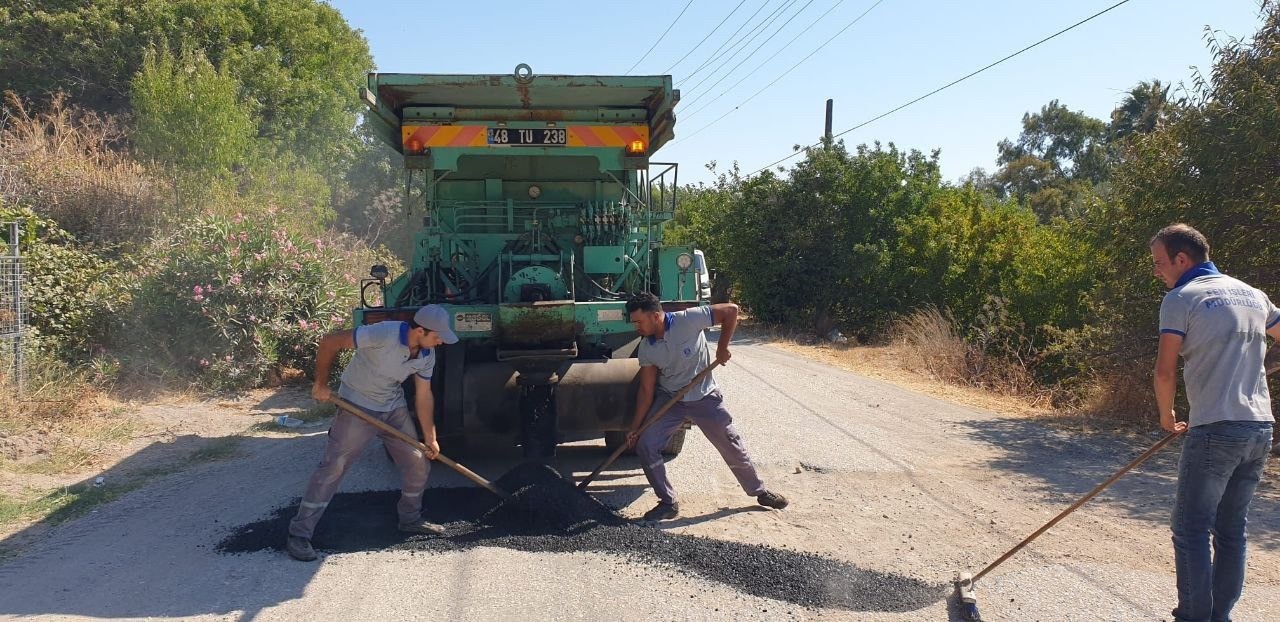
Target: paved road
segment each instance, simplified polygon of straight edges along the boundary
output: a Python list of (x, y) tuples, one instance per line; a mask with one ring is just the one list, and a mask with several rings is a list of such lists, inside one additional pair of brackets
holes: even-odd
[[(71, 523), (53, 528), (17, 557), (0, 563), (0, 616), (50, 618), (342, 619), (701, 620), (728, 619), (955, 620), (944, 599), (910, 611), (817, 609), (751, 595), (676, 567), (644, 564), (603, 553), (539, 553), (485, 546), (436, 555), (384, 550), (326, 555), (320, 563), (297, 563), (275, 550), (228, 556), (213, 550), (223, 537), (297, 499), (323, 447), (323, 433), (248, 437), (242, 444), (242, 456), (167, 477)], [(782, 512), (755, 509), (707, 441), (692, 431), (684, 453), (668, 465), (682, 497), (683, 517), (661, 527), (672, 532), (828, 555), (863, 569), (944, 585), (957, 570), (979, 570), (1156, 438), (1124, 439), (1074, 432), (949, 404), (747, 340), (737, 344), (731, 364), (716, 374), (747, 443), (770, 486), (792, 498), (793, 506)], [(987, 621), (1169, 620), (1175, 585), (1166, 519), (1171, 500), (1174, 448), (1075, 514), (979, 584), (980, 607)], [(1280, 620), (1280, 493), (1268, 483), (1254, 508), (1249, 582), (1236, 621)], [(595, 494), (636, 518), (655, 502), (632, 458), (604, 475)], [(348, 475), (343, 492), (394, 489), (397, 477), (374, 445)], [(585, 473), (605, 454), (599, 446), (565, 448), (563, 468)], [(432, 487), (465, 487), (465, 481), (439, 466), (432, 473)], [(491, 479), (504, 472), (512, 462), (489, 459), (471, 465)]]

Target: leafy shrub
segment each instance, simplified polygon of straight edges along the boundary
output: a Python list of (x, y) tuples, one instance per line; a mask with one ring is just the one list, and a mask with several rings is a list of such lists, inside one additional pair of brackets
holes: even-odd
[(141, 345), (151, 352), (152, 361), (171, 365), (215, 388), (242, 388), (262, 385), (289, 368), (311, 373), (318, 337), (345, 324), (356, 300), (360, 267), (384, 261), (360, 243), (339, 236), (306, 237), (273, 225), (270, 211), (262, 217), (209, 215), (195, 219), (167, 240), (158, 241), (140, 272), (131, 319), (118, 336), (127, 345)]
[(42, 347), (69, 360), (85, 360), (100, 347), (104, 336), (102, 328), (127, 300), (123, 263), (106, 259), (82, 247), (72, 235), (60, 229), (56, 223), (25, 208), (0, 205), (0, 222), (18, 221), (22, 223), (20, 243), (23, 255), (23, 267), (26, 274), (24, 289), (32, 338), (37, 339)]

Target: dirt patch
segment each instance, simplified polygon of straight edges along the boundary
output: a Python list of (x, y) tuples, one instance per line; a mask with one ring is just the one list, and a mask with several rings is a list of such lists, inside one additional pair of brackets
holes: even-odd
[[(235, 398), (199, 400), (181, 392), (159, 397), (145, 404), (114, 401), (98, 396), (84, 404), (83, 412), (38, 418), (13, 416), (0, 419), (0, 483), (0, 536), (5, 536), (38, 521), (56, 523), (78, 516), (151, 480), (202, 463), (234, 457), (241, 435), (248, 431), (268, 435), (290, 435), (322, 429), (333, 410), (315, 409), (306, 385), (248, 392)], [(306, 428), (283, 428), (272, 420), (280, 414), (305, 420)]]

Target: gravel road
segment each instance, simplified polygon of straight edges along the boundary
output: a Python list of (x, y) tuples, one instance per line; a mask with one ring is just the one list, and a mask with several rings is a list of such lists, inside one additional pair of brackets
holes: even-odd
[[(957, 406), (743, 339), (728, 366), (716, 372), (739, 428), (768, 485), (792, 500), (783, 512), (760, 508), (742, 492), (709, 443), (692, 430), (683, 453), (668, 465), (681, 499), (682, 517), (655, 527), (613, 526), (593, 535), (516, 537), (460, 527), (485, 512), (485, 493), (439, 464), (432, 470), (427, 516), (451, 524), (457, 540), (426, 543), (390, 533), (396, 474), (375, 443), (353, 467), (315, 539), (324, 557), (317, 563), (297, 563), (253, 534), (280, 528), (323, 451), (324, 429), (305, 435), (258, 433), (243, 440), (238, 458), (201, 466), (158, 480), (78, 520), (41, 532), (18, 556), (0, 562), (0, 617), (67, 618), (562, 620), (952, 620), (949, 581), (957, 570), (977, 571), (1156, 440), (1157, 435), (1129, 438), (1083, 432)], [(979, 607), (988, 621), (1169, 620), (1175, 590), (1167, 518), (1173, 491), (1175, 445), (1050, 531), (979, 583)], [(1236, 622), (1280, 620), (1280, 492), (1273, 464), (1251, 514), (1250, 574)], [(636, 519), (656, 502), (633, 458), (624, 458), (592, 484), (593, 496), (625, 517)], [(606, 455), (601, 443), (561, 448), (560, 471), (583, 476)], [(515, 465), (513, 455), (463, 461), (493, 480)], [(772, 572), (782, 587), (756, 590)], [(824, 598), (794, 597), (794, 585)]]

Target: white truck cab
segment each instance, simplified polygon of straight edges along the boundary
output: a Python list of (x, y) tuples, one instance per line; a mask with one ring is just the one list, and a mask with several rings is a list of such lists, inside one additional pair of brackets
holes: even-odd
[(694, 267), (698, 277), (698, 289), (700, 298), (706, 300), (711, 300), (711, 286), (709, 272), (704, 254), (702, 250), (694, 250)]

